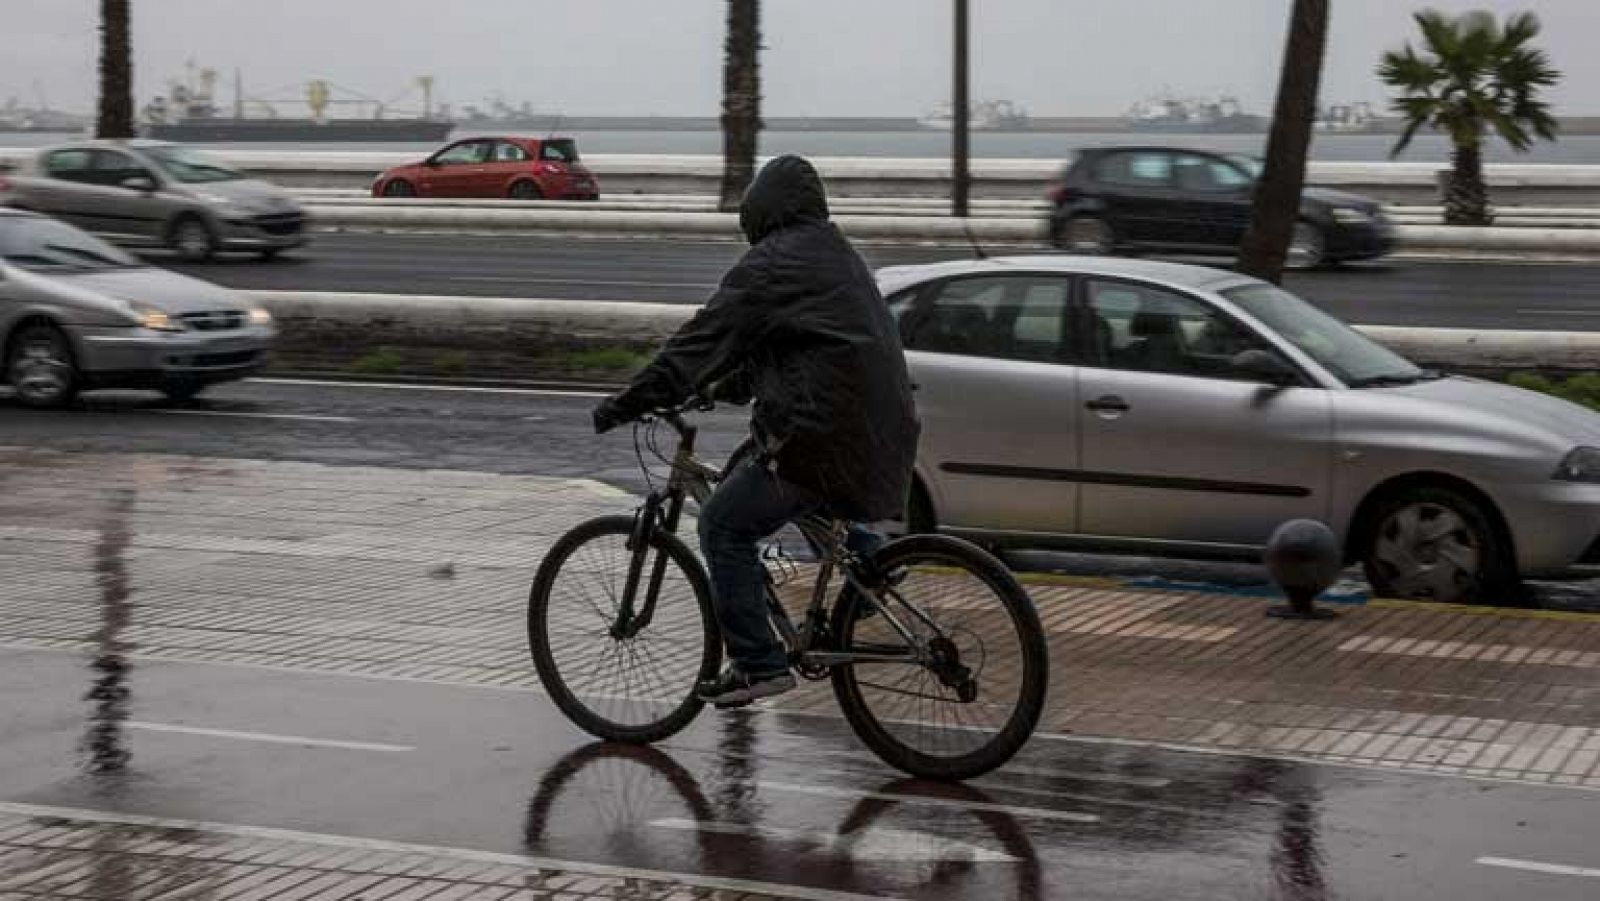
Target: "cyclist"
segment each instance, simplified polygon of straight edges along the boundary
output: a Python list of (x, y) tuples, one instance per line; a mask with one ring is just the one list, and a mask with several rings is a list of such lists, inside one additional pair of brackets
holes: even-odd
[[(905, 508), (919, 429), (898, 332), (867, 265), (830, 219), (824, 187), (811, 163), (794, 155), (770, 160), (746, 192), (740, 207), (740, 227), (752, 246), (722, 280), (714, 295), (622, 392), (602, 402), (593, 413), (598, 434), (657, 409), (678, 406), (694, 396), (753, 402), (752, 434), (761, 451), (730, 472), (700, 512), (700, 542), (711, 574), (715, 612), (731, 664), (719, 677), (698, 685), (698, 696), (719, 707), (739, 706), (792, 689), (796, 683), (766, 614), (764, 569), (757, 544), (793, 520), (820, 510), (849, 521), (874, 521), (900, 516)], [(861, 530), (853, 529), (851, 548), (869, 551), (871, 542)]]

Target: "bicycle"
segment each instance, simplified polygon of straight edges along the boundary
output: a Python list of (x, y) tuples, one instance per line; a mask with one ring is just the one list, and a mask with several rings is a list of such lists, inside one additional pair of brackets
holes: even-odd
[[(857, 736), (886, 763), (917, 777), (960, 780), (990, 772), (1014, 756), (1029, 739), (1043, 711), (1048, 679), (1048, 644), (1032, 601), (1001, 561), (969, 542), (945, 535), (912, 535), (889, 542), (874, 553), (870, 565), (846, 546), (847, 523), (820, 513), (795, 523), (816, 556), (817, 574), (800, 624), (793, 622), (769, 565), (766, 593), (770, 619), (796, 673), (810, 682), (830, 681), (839, 707)], [(676, 533), (688, 498), (703, 505), (724, 472), (695, 457), (698, 430), (682, 414), (712, 408), (699, 401), (647, 416), (635, 425), (635, 448), (648, 482), (651, 476), (639, 439), (671, 470), (664, 488), (652, 488), (634, 515), (604, 516), (581, 524), (559, 539), (541, 563), (530, 594), (528, 625), (532, 659), (551, 700), (581, 729), (601, 739), (640, 744), (661, 741), (687, 727), (705, 706), (695, 693), (695, 684), (718, 674), (723, 647), (712, 607), (708, 573)], [(676, 431), (679, 445), (669, 458), (655, 443), (658, 423)], [(731, 457), (727, 472), (747, 462), (755, 447), (749, 441)], [(844, 578), (836, 601), (829, 605), (836, 573)], [(873, 681), (874, 673), (895, 671), (883, 681)], [(1009, 639), (1012, 650), (990, 647)]]

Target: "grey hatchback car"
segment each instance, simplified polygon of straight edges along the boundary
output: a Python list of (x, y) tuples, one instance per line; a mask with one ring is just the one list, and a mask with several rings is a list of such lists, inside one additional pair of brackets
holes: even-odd
[(210, 384), (245, 377), (263, 366), (276, 330), (267, 311), (225, 288), (143, 264), (126, 253), (63, 222), (31, 213), (0, 208), (0, 370), (20, 404), (43, 408), (64, 406), (81, 390), (101, 388), (155, 389), (175, 399), (188, 399)]
[(1573, 404), (1501, 384), (1426, 372), (1316, 308), (1269, 284), (1215, 269), (1144, 261), (1052, 255), (887, 268), (877, 274), (902, 331), (923, 426), (909, 520), (915, 530), (936, 528), (992, 544), (1194, 557), (1256, 557), (1276, 526), (1297, 517), (1325, 521), (1342, 537), (1350, 562), (1362, 562), (1375, 591), (1386, 596), (1456, 602), (1505, 600), (1520, 577), (1560, 577), (1600, 565), (1600, 415)]
[(46, 213), (122, 245), (171, 247), (188, 261), (203, 261), (219, 251), (248, 251), (268, 258), (305, 243), (306, 215), (300, 203), (276, 185), (251, 178), (204, 153), (182, 145), (146, 140), (91, 141), (42, 149), (15, 173), (0, 175), (0, 205)]

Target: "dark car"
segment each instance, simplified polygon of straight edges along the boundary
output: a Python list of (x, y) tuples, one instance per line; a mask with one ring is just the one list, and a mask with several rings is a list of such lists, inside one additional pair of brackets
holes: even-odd
[(568, 138), (475, 137), (450, 144), (421, 162), (398, 167), (382, 173), (372, 184), (372, 196), (442, 198), (505, 198), (527, 200), (597, 200), (600, 194), (593, 174), (581, 163), (575, 140)]
[[(1057, 246), (1076, 253), (1101, 254), (1140, 250), (1182, 253), (1235, 254), (1248, 227), (1259, 162), (1247, 156), (1158, 147), (1107, 147), (1082, 150), (1051, 190), (1051, 237)], [(1393, 251), (1394, 229), (1378, 202), (1366, 197), (1319, 188), (1305, 189), (1288, 261), (1290, 267), (1308, 269), (1335, 262), (1376, 258)]]

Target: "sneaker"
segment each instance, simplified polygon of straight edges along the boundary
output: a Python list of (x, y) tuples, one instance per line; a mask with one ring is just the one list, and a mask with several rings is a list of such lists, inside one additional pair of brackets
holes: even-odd
[(697, 695), (701, 700), (712, 704), (720, 710), (745, 706), (756, 700), (781, 694), (795, 688), (797, 683), (793, 675), (787, 671), (756, 676), (746, 676), (730, 665), (717, 679), (702, 681), (697, 687)]

